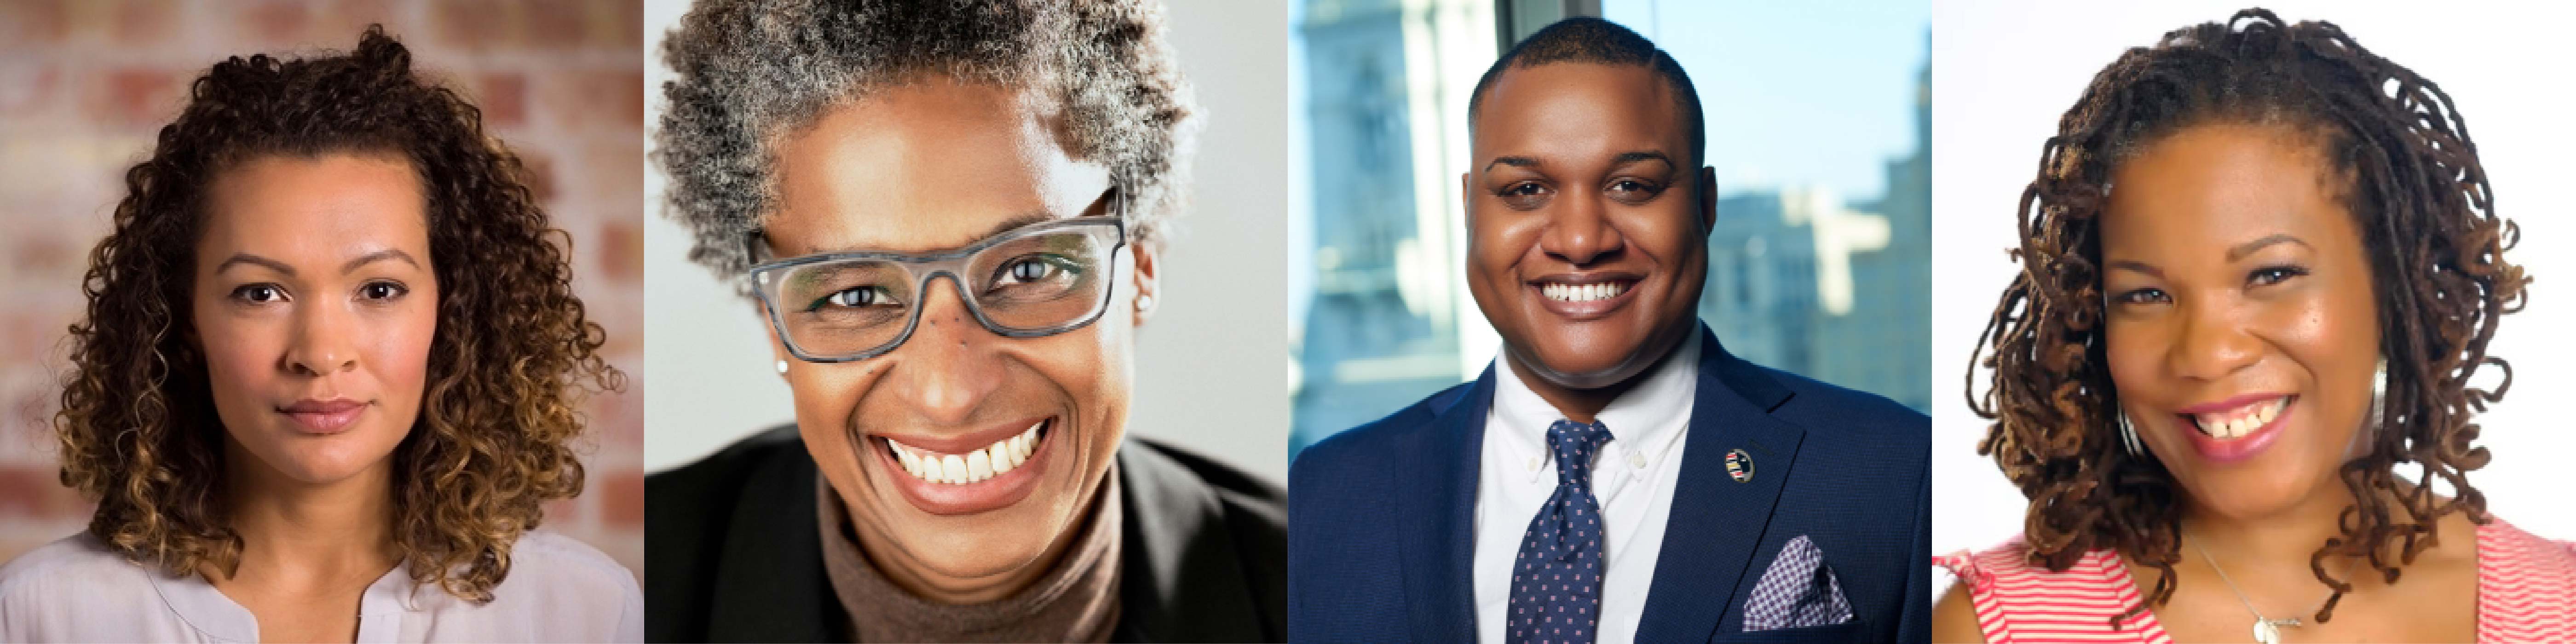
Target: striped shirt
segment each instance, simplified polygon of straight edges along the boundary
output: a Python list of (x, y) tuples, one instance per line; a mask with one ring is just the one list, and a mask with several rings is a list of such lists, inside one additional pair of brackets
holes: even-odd
[[(2144, 644), (2171, 644), (2172, 640), (2151, 612), (2140, 611), (2112, 630), (2110, 620), (2142, 602), (2143, 596), (2119, 554), (2107, 549), (2090, 550), (2064, 572), (2053, 572), (2026, 559), (2027, 545), (2017, 536), (1996, 547), (1974, 554), (1964, 551), (1934, 559), (1966, 583), (1981, 630), (1988, 642), (2126, 642)], [(2576, 642), (2576, 543), (2548, 541), (2496, 520), (2477, 528), (2477, 641), (2482, 642)]]

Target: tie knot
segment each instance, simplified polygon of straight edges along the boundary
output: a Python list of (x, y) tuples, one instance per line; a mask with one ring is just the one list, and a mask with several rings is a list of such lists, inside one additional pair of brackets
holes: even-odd
[(1588, 475), (1591, 459), (1612, 436), (1607, 427), (1599, 422), (1587, 424), (1561, 420), (1552, 424), (1548, 433), (1551, 452), (1556, 461), (1560, 484), (1588, 485)]

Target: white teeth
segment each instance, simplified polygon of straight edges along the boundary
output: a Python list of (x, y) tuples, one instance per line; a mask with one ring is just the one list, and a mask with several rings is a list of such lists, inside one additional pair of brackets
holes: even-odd
[(1553, 300), (1572, 302), (1582, 302), (1602, 300), (1618, 296), (1624, 290), (1621, 285), (1614, 283), (1601, 283), (1580, 285), (1549, 284), (1542, 287), (1543, 296)]
[(2286, 397), (2232, 410), (2224, 414), (2197, 414), (2194, 419), (2204, 432), (2219, 439), (2233, 439), (2251, 434), (2275, 420), (2286, 404)]
[(1013, 470), (1025, 464), (1037, 445), (1038, 433), (1046, 425), (1042, 420), (1018, 434), (965, 454), (940, 454), (912, 447), (890, 439), (886, 441), (893, 450), (899, 465), (910, 475), (928, 481), (946, 484), (965, 484), (983, 481)]

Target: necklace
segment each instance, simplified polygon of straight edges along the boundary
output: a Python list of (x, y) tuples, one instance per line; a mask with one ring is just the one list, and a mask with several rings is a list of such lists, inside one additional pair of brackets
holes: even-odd
[[(2297, 616), (2282, 618), (2267, 618), (2252, 604), (2250, 600), (2232, 581), (2205, 548), (2195, 540), (2192, 545), (2221, 579), (2255, 618), (2252, 627), (2252, 636), (2259, 644), (2279, 644), (2281, 627), (2302, 627), (2303, 621)], [(2315, 609), (2301, 614), (2312, 614), (2318, 610), (2322, 610), (2326, 601), (2333, 597), (2331, 589), (2326, 598), (2320, 598)]]

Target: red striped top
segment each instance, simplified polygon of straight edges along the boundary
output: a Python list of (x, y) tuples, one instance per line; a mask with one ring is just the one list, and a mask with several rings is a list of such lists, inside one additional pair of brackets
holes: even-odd
[[(2017, 536), (1996, 547), (1972, 554), (1966, 551), (1934, 559), (1967, 584), (1982, 633), (1989, 642), (2116, 642), (2171, 644), (2172, 640), (2151, 612), (2139, 612), (2113, 630), (2109, 620), (2138, 604), (2143, 596), (2120, 556), (2108, 549), (2091, 550), (2064, 572), (2053, 572), (2026, 560), (2027, 545)], [(2478, 528), (2477, 639), (2481, 642), (2576, 642), (2576, 543), (2548, 541), (2496, 520)]]

